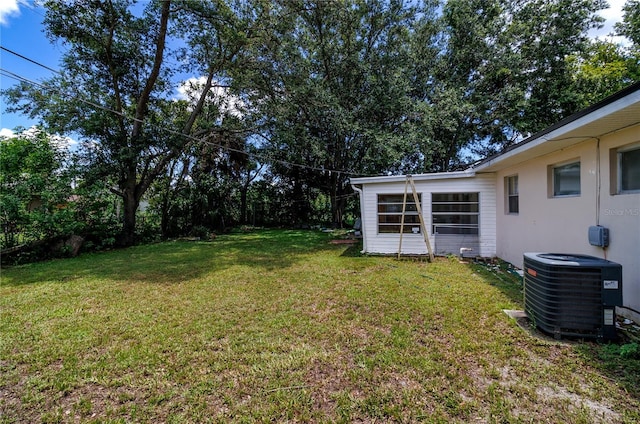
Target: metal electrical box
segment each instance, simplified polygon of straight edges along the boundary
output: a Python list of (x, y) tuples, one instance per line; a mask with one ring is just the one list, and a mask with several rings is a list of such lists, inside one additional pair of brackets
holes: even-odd
[(609, 243), (609, 229), (599, 225), (597, 226), (590, 226), (588, 232), (588, 238), (591, 245), (602, 247), (608, 247)]

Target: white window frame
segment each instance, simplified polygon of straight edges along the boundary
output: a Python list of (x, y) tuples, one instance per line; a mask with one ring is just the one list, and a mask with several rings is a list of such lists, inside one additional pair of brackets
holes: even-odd
[(629, 152), (633, 151), (640, 150), (640, 143), (635, 144), (616, 149), (617, 175), (617, 192), (620, 194), (625, 194), (640, 193), (640, 188), (636, 189), (623, 189), (622, 184), (622, 178), (623, 174), (622, 169), (622, 155)]
[[(519, 179), (517, 174), (511, 175), (504, 178), (505, 194), (505, 213), (515, 215), (519, 214)], [(512, 210), (511, 207), (512, 206), (511, 201), (512, 197), (516, 199), (516, 210)], [(511, 181), (515, 181), (515, 192), (511, 192), (512, 186)]]
[[(549, 188), (549, 197), (554, 198), (581, 197), (581, 185), (582, 181), (581, 174), (582, 170), (580, 158), (576, 158), (571, 160), (560, 163), (554, 164), (549, 166), (548, 170)], [(556, 193), (556, 170), (568, 167), (577, 164), (579, 169), (578, 174), (578, 193)]]
[[(439, 192), (437, 193), (432, 193), (432, 233), (463, 235), (468, 235), (479, 236), (480, 232), (480, 192)], [(465, 223), (437, 224), (436, 216), (451, 216), (453, 215), (464, 216), (477, 216), (477, 224)], [(477, 201), (443, 201), (435, 200), (438, 195), (464, 195), (466, 194), (473, 194), (477, 196)], [(469, 205), (477, 205), (477, 211), (436, 211), (438, 205), (460, 206)], [(438, 227), (448, 228), (454, 231), (461, 231), (463, 232), (441, 233), (438, 229)], [(467, 234), (463, 231), (469, 231)]]

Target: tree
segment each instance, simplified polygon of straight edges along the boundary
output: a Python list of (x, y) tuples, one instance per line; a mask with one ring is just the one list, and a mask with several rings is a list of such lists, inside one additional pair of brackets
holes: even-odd
[(572, 79), (571, 91), (575, 93), (578, 98), (579, 108), (585, 108), (620, 90), (639, 79), (638, 66), (633, 66), (633, 59), (619, 46), (610, 42), (597, 40), (580, 55), (572, 55), (567, 57), (568, 66)]
[(622, 22), (617, 23), (615, 27), (619, 35), (625, 36), (631, 40), (636, 49), (640, 49), (640, 0), (628, 0), (623, 7), (623, 18)]
[(0, 244), (1, 248), (9, 248), (19, 244), (24, 244), (61, 235), (68, 235), (79, 229), (71, 197), (73, 173), (68, 167), (68, 155), (65, 149), (61, 147), (59, 141), (40, 129), (23, 131), (12, 137), (0, 137), (0, 222), (3, 237)]
[[(308, 1), (294, 1), (273, 5), (269, 10), (272, 41), (255, 47), (252, 60), (252, 73), (238, 76), (237, 80), (245, 83), (255, 105), (264, 118), (264, 134), (269, 140), (265, 148), (281, 161), (272, 164), (272, 171), (290, 182), (293, 201), (308, 204), (315, 188), (331, 197), (332, 221), (341, 226), (345, 195), (351, 191), (347, 181), (351, 174), (378, 174), (398, 161), (403, 144), (402, 127), (409, 113), (408, 74), (404, 72), (409, 57), (407, 48), (410, 28), (414, 19), (414, 9), (405, 7), (400, 1), (353, 1), (344, 2)], [(298, 205), (296, 221), (306, 221), (305, 209)]]
[[(123, 224), (119, 242), (124, 246), (135, 241), (136, 213), (142, 197), (154, 181), (166, 172), (168, 166), (189, 144), (215, 131), (220, 109), (208, 101), (218, 76), (224, 74), (225, 66), (240, 48), (228, 44), (237, 41), (241, 47), (243, 40), (234, 38), (233, 15), (223, 2), (183, 1), (174, 6), (170, 0), (150, 2), (137, 16), (134, 2), (127, 0), (64, 2), (51, 0), (44, 3), (47, 10), (44, 23), (51, 41), (61, 41), (68, 48), (63, 58), (61, 73), (40, 86), (34, 86), (25, 83), (5, 93), (14, 109), (42, 119), (52, 131), (61, 133), (76, 132), (84, 139), (92, 142), (93, 148), (86, 154), (92, 161), (91, 172), (94, 180), (111, 179), (116, 183), (112, 189), (123, 201)], [(205, 80), (197, 99), (189, 105), (172, 101), (175, 85), (170, 78), (177, 72), (187, 70), (178, 63), (188, 63), (188, 69), (201, 70)], [(173, 52), (167, 47), (172, 33), (183, 37), (178, 45), (188, 45)], [(167, 130), (163, 125), (168, 122), (174, 125)], [(174, 53), (179, 61), (171, 60)]]
[(421, 152), (411, 154), (423, 162), (418, 171), (448, 171), (467, 165), (468, 161), (492, 154), (576, 111), (581, 105), (579, 96), (573, 91), (571, 70), (566, 63), (566, 56), (582, 53), (589, 45), (587, 31), (602, 21), (594, 14), (605, 4), (597, 0), (571, 1), (567, 0), (495, 1), (450, 0), (441, 5), (441, 15), (426, 14), (414, 36), (413, 48), (416, 52), (416, 75), (421, 76), (414, 81), (413, 97), (420, 103), (416, 133), (422, 133)]

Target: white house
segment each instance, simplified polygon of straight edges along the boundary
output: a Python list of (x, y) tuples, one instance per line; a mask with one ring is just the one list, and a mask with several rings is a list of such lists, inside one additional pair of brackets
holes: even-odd
[[(626, 309), (620, 312), (640, 322), (640, 201), (640, 83), (637, 83), (593, 106), (569, 117), (513, 146), (500, 154), (485, 160), (462, 172), (413, 175), (430, 244), (436, 254), (459, 254), (462, 247), (473, 256), (499, 257), (521, 268), (524, 252), (578, 253), (607, 258), (623, 266), (623, 298)], [(360, 194), (364, 253), (395, 254), (399, 248), (405, 176), (382, 176), (351, 179), (352, 187)], [(427, 248), (421, 231), (413, 198), (410, 194), (406, 209), (401, 251), (405, 254), (427, 254)], [(607, 249), (590, 245), (587, 230), (596, 224), (609, 229), (610, 243)]]

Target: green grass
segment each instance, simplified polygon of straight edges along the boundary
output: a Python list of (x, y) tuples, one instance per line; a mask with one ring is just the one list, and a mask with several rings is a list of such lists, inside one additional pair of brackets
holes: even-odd
[(521, 308), (519, 286), (505, 274), (495, 275), (482, 267), (462, 264), (455, 259), (439, 258), (434, 263), (359, 255), (356, 248), (328, 244), (329, 235), (308, 231), (262, 231), (220, 237), (213, 242), (170, 242), (11, 268), (2, 271), (0, 297), (0, 423), (69, 422), (359, 422), (584, 422), (637, 422), (640, 418), (639, 376), (625, 378), (624, 367), (637, 370), (638, 360), (611, 362), (601, 355), (615, 350), (593, 344), (560, 344), (535, 338), (507, 318), (501, 310)]

